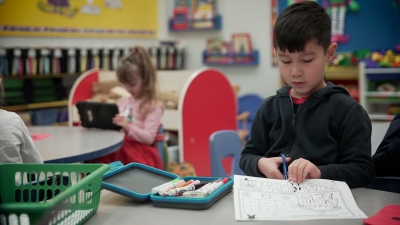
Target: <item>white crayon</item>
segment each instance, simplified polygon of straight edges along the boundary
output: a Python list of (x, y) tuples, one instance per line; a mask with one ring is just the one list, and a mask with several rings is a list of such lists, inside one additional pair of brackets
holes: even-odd
[(195, 190), (195, 185), (199, 184), (201, 182), (198, 180), (195, 181), (190, 184), (190, 185), (179, 188), (175, 188), (168, 191), (167, 195), (172, 196), (177, 195), (180, 191), (184, 190), (186, 191), (190, 191)]
[(206, 191), (189, 191), (184, 193), (183, 194), (182, 196), (184, 197), (193, 198), (203, 198), (207, 196), (208, 196), (208, 192)]
[(181, 179), (179, 178), (177, 178), (171, 181), (160, 185), (153, 188), (152, 187), (152, 192), (153, 194), (157, 194), (159, 191), (159, 189), (170, 184), (177, 182)]
[(166, 196), (168, 191), (171, 189), (178, 187), (186, 182), (184, 180), (180, 180), (174, 183), (169, 184), (165, 186), (160, 189), (159, 190), (159, 195), (164, 196)]

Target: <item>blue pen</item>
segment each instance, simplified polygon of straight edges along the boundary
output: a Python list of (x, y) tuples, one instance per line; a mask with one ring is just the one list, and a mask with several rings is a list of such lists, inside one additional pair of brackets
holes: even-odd
[(287, 169), (286, 164), (286, 158), (285, 154), (282, 154), (282, 161), (284, 174), (282, 175), (284, 175), (284, 179), (288, 179)]

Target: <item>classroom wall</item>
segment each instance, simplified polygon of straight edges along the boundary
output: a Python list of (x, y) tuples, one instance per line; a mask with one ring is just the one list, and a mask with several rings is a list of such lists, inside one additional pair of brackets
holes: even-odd
[[(202, 63), (202, 53), (206, 46), (206, 38), (221, 36), (228, 40), (231, 38), (231, 34), (235, 32), (246, 32), (251, 33), (254, 48), (260, 50), (260, 65), (256, 66), (225, 66), (217, 67), (227, 74), (232, 83), (241, 85), (241, 90), (239, 94), (252, 93), (256, 93), (265, 97), (274, 94), (279, 85), (278, 69), (272, 67), (270, 63), (270, 37), (269, 33), (270, 15), (270, 1), (258, 0), (246, 1), (246, 3), (240, 0), (219, 0), (219, 5), (220, 13), (223, 18), (223, 27), (221, 31), (205, 31), (201, 32), (195, 31), (191, 32), (177, 33), (169, 32), (168, 25), (168, 19), (172, 14), (172, 1), (158, 0), (159, 22), (159, 39), (175, 38), (186, 42), (186, 69), (193, 70), (206, 66)], [(0, 37), (0, 45), (8, 47), (16, 46), (39, 47), (43, 46), (54, 47), (58, 46), (65, 47), (92, 47), (117, 46), (128, 47), (136, 44), (151, 45), (158, 41), (154, 40), (97, 38), (51, 38), (47, 37), (43, 38), (37, 37)]]
[[(224, 40), (230, 40), (233, 33), (251, 33), (253, 49), (259, 50), (260, 54), (260, 63), (256, 66), (240, 66), (236, 65), (224, 66), (213, 66), (223, 71), (226, 74), (233, 84), (239, 84), (241, 88), (239, 95), (250, 93), (256, 93), (263, 97), (267, 97), (274, 94), (280, 85), (279, 73), (277, 67), (272, 67), (271, 63), (271, 41), (270, 32), (271, 10), (270, 1), (260, 0), (242, 1), (244, 0), (218, 0), (218, 5), (219, 11), (222, 17), (222, 29), (219, 31), (213, 31), (173, 32), (169, 32), (169, 37), (180, 39), (186, 41), (186, 65), (188, 69), (195, 69), (205, 66), (202, 61), (202, 53), (206, 46), (206, 39), (214, 37), (223, 37)], [(172, 17), (172, 1), (169, 1), (168, 10), (168, 17)]]
[[(280, 82), (278, 68), (271, 65), (270, 11), (271, 11), (270, 1), (260, 0), (253, 0), (244, 2), (240, 0), (218, 0), (219, 11), (222, 17), (222, 30), (214, 31), (170, 32), (168, 26), (168, 20), (172, 15), (173, 0), (158, 0), (159, 39), (167, 39), (172, 38), (181, 40), (186, 43), (186, 69), (193, 70), (206, 66), (202, 63), (202, 53), (206, 46), (206, 39), (219, 36), (229, 41), (233, 32), (247, 32), (251, 34), (254, 49), (260, 50), (260, 64), (256, 66), (216, 66), (216, 68), (221, 69), (229, 78), (233, 84), (238, 84), (242, 87), (239, 95), (250, 93), (256, 93), (264, 97), (273, 95), (280, 86)], [(385, 48), (392, 48), (396, 43), (400, 43), (400, 4), (396, 10), (392, 6), (392, 0), (385, 0), (381, 2), (371, 1), (359, 1), (362, 10), (357, 13), (349, 13), (346, 18), (346, 33), (350, 34), (351, 41), (347, 44), (340, 45), (338, 51), (353, 51), (360, 48), (380, 49)], [(17, 37), (0, 37), (0, 46), (30, 46), (34, 47), (47, 46), (84, 47), (88, 46), (92, 47), (115, 46), (128, 47), (136, 44), (151, 45), (158, 42), (155, 40), (128, 39), (74, 38), (59, 38)], [(279, 0), (279, 12), (287, 5), (287, 0)]]
[[(351, 52), (363, 48), (367, 48), (373, 51), (375, 50), (390, 49), (394, 48), (398, 44), (400, 44), (400, 3), (397, 3), (397, 8), (393, 7), (393, 0), (369, 1), (356, 0), (360, 6), (360, 10), (357, 12), (347, 11), (345, 18), (345, 34), (350, 35), (350, 41), (347, 43), (339, 44), (337, 51), (340, 52)], [(287, 5), (288, 0), (279, 0), (278, 11), (281, 12)], [(323, 5), (323, 0), (316, 1), (321, 5)]]

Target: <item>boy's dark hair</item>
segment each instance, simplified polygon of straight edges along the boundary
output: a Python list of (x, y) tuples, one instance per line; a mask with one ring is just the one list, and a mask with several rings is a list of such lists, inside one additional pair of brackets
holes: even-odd
[(277, 19), (274, 28), (274, 47), (284, 51), (288, 50), (290, 53), (297, 52), (303, 52), (306, 44), (312, 40), (316, 40), (318, 45), (322, 46), (325, 52), (326, 52), (331, 42), (331, 20), (324, 8), (317, 3), (312, 1), (302, 1), (304, 2), (295, 3), (284, 9)]

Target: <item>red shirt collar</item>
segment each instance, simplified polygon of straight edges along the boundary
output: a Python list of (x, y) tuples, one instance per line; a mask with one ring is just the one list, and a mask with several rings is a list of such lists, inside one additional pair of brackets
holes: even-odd
[[(293, 103), (299, 105), (299, 104), (303, 104), (306, 100), (308, 97), (297, 98), (293, 96), (291, 96)], [(292, 89), (291, 88), (288, 92), (290, 96), (290, 94)]]

